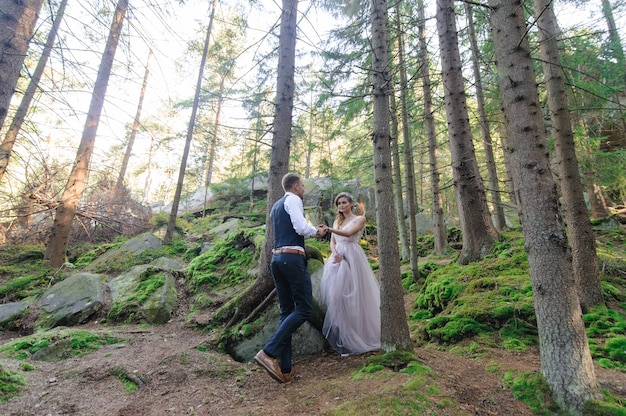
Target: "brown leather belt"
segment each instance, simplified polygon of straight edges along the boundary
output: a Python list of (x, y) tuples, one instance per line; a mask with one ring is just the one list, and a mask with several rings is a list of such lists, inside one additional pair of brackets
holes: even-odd
[(301, 250), (290, 248), (280, 248), (276, 249), (273, 249), (272, 252), (274, 254), (298, 254), (304, 256), (306, 256), (305, 252)]

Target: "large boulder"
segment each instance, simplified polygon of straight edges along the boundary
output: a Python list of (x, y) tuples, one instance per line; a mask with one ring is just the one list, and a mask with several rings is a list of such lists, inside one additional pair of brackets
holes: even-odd
[[(317, 259), (309, 258), (308, 266), (311, 276), (313, 296), (313, 317), (302, 325), (294, 334), (292, 341), (294, 355), (304, 355), (315, 354), (323, 349), (325, 340), (321, 333), (324, 317), (324, 312), (319, 302), (320, 286), (323, 270), (323, 263)], [(228, 353), (236, 360), (242, 362), (250, 362), (258, 351), (262, 348), (278, 327), (279, 315), (279, 307), (275, 296), (271, 306), (264, 311), (255, 324), (249, 326), (258, 329), (249, 333), (241, 333), (237, 339), (231, 339), (226, 348)]]
[(84, 272), (75, 274), (54, 285), (44, 293), (37, 303), (41, 313), (35, 324), (35, 331), (46, 330), (58, 326), (70, 326), (84, 323), (101, 309), (105, 301), (105, 291), (101, 275)]
[(29, 307), (28, 303), (20, 301), (21, 302), (13, 302), (5, 304), (0, 304), (0, 330), (7, 329), (14, 329), (16, 325), (16, 321), (27, 311)]
[(182, 267), (170, 259), (160, 258), (147, 265), (139, 265), (113, 279), (109, 284), (112, 302), (111, 307), (108, 313), (108, 318), (117, 321), (143, 321), (155, 324), (162, 324), (169, 321), (177, 305), (176, 276), (182, 271)]
[(147, 250), (154, 250), (159, 249), (162, 245), (162, 241), (157, 237), (151, 233), (143, 233), (127, 241), (118, 248), (109, 250), (97, 258), (86, 267), (87, 270), (97, 272), (123, 270), (125, 265), (133, 264), (134, 260), (138, 255)]

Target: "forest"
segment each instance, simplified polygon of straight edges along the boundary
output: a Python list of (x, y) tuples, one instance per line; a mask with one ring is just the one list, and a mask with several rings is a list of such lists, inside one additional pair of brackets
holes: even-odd
[[(169, 204), (164, 245), (173, 245), (184, 210), (180, 202), (200, 189), (213, 189), (225, 183), (249, 183), (250, 211), (256, 196), (255, 178), (267, 176), (266, 206), (270, 207), (282, 194), (280, 178), (291, 170), (307, 179), (327, 177), (338, 183), (358, 179), (363, 186), (374, 188), (377, 270), (381, 288), (382, 340), (385, 352), (410, 351), (412, 342), (403, 301), (407, 267), (413, 283), (421, 280), (418, 217), (421, 213), (432, 221), (432, 255), (453, 256), (460, 268), (492, 257), (509, 230), (520, 227), (528, 263), (543, 376), (559, 406), (572, 414), (581, 414), (586, 403), (603, 398), (594, 373), (583, 314), (608, 303), (594, 227), (607, 222), (622, 230), (626, 213), (626, 61), (623, 43), (626, 5), (622, 0), (542, 0), (428, 1), (270, 2), (136, 2), (129, 0), (80, 2), (29, 0), (0, 0), (0, 225), (2, 246), (37, 245), (44, 248), (42, 266), (58, 271), (66, 269), (72, 248), (84, 243), (101, 244), (149, 230), (155, 208)], [(268, 266), (273, 240), (272, 229), (267, 230), (255, 282), (217, 313), (228, 327), (238, 324), (271, 292), (273, 284)], [(449, 230), (457, 229), (460, 237), (453, 247)]]

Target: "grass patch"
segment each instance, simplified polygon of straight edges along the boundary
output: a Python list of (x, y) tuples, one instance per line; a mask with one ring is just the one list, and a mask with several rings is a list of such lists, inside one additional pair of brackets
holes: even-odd
[(20, 372), (11, 371), (4, 369), (0, 364), (0, 403), (6, 402), (13, 397), (19, 394), (19, 393), (24, 386), (26, 386), (26, 381), (24, 375)]
[(27, 359), (39, 350), (48, 348), (58, 343), (63, 342), (68, 356), (82, 356), (100, 348), (103, 345), (109, 345), (124, 342), (121, 339), (109, 336), (108, 334), (100, 334), (82, 330), (68, 329), (63, 329), (56, 331), (48, 331), (44, 333), (25, 336), (0, 346), (0, 353), (10, 358), (21, 360)]
[(509, 371), (504, 373), (503, 380), (505, 385), (513, 391), (515, 398), (527, 404), (531, 409), (535, 415), (553, 416), (558, 415), (567, 416), (554, 401), (552, 397), (550, 388), (541, 374), (525, 372), (519, 374), (514, 371)]
[(190, 278), (190, 285), (194, 293), (200, 293), (206, 289), (211, 289), (220, 286), (231, 286), (251, 278), (248, 272), (252, 267), (253, 261), (256, 257), (263, 240), (264, 233), (261, 227), (249, 230), (243, 230), (239, 232), (229, 234), (226, 238), (218, 240), (211, 249), (192, 260), (187, 268), (187, 272)]

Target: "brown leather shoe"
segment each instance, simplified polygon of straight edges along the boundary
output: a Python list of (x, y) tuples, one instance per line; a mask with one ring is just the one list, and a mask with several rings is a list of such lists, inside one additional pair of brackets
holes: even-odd
[(277, 381), (281, 383), (285, 383), (291, 380), (288, 374), (283, 375), (280, 369), (280, 367), (277, 359), (269, 356), (263, 351), (265, 350), (260, 350), (254, 357), (255, 362), (263, 367), (267, 371), (269, 375)]
[(296, 371), (295, 372), (295, 367), (292, 366), (291, 371), (288, 373), (287, 374), (283, 373), (282, 374), (284, 381), (285, 379), (284, 383), (287, 383), (291, 381), (295, 375)]

